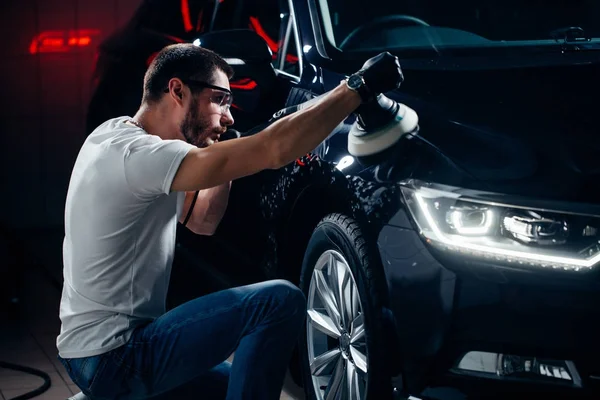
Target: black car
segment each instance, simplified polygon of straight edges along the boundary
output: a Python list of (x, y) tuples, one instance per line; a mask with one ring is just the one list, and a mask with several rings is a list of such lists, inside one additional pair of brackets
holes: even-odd
[[(311, 153), (278, 171), (266, 171), (234, 182), (227, 213), (214, 237), (199, 237), (181, 229), (172, 292), (172, 306), (186, 298), (196, 263), (206, 266), (222, 287), (281, 277), (299, 285), (308, 298), (307, 321), (290, 371), (310, 399), (385, 399), (395, 387), (399, 393), (419, 395), (433, 387), (452, 386), (471, 398), (514, 398), (520, 393), (542, 392), (547, 397), (600, 396), (600, 329), (596, 324), (600, 302), (600, 137), (594, 118), (600, 85), (600, 3), (589, 1), (419, 1), (297, 0), (289, 1), (227, 0), (202, 4), (209, 29), (189, 33), (187, 40), (221, 53), (235, 69), (233, 117), (240, 135), (249, 135), (331, 89), (371, 57), (385, 50), (399, 56), (406, 80), (399, 90), (381, 97), (382, 106), (415, 110), (419, 127), (377, 154), (351, 153), (352, 130), (365, 121), (351, 116)], [(148, 57), (173, 36), (138, 37), (136, 47), (150, 49), (140, 55), (103, 49), (105, 56), (142, 70)], [(115, 77), (100, 67), (98, 87), (89, 115), (112, 100), (101, 94)], [(103, 119), (135, 112), (142, 88), (130, 92), (130, 107), (106, 112), (89, 126)], [(369, 128), (384, 129), (389, 120), (368, 111)]]

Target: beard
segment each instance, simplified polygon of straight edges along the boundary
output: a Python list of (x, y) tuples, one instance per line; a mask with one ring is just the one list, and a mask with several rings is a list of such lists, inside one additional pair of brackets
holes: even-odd
[(180, 131), (187, 142), (201, 148), (206, 147), (214, 143), (211, 137), (225, 132), (227, 130), (223, 127), (211, 128), (211, 124), (208, 118), (199, 115), (197, 99), (193, 97), (187, 113), (183, 121), (180, 125)]

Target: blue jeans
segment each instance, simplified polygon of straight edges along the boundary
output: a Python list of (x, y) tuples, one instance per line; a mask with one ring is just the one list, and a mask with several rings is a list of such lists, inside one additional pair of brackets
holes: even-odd
[[(73, 381), (91, 399), (197, 399), (279, 399), (286, 371), (306, 313), (305, 297), (297, 287), (284, 280), (273, 280), (256, 284), (234, 288), (207, 295), (182, 304), (153, 321), (136, 329), (127, 344), (101, 355), (83, 358), (69, 359), (59, 358)], [(234, 363), (224, 361), (235, 351)]]

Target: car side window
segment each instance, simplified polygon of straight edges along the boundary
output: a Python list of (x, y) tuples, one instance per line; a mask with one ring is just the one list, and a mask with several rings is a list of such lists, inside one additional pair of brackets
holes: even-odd
[(278, 73), (292, 79), (299, 80), (302, 64), (299, 51), (299, 39), (298, 30), (292, 7), (292, 0), (238, 0), (238, 2), (224, 2), (219, 7), (220, 18), (215, 29), (225, 29), (240, 28), (252, 30), (264, 39), (273, 54), (272, 65)]

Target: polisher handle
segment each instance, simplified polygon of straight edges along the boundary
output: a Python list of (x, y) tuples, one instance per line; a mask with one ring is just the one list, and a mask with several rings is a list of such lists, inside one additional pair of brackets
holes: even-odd
[(381, 94), (374, 101), (363, 104), (357, 109), (356, 113), (358, 122), (361, 128), (368, 132), (374, 132), (392, 122), (396, 117), (400, 105), (395, 101)]

